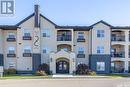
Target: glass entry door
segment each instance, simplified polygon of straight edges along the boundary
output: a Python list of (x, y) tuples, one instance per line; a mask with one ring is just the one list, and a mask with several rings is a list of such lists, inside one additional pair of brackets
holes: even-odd
[(56, 73), (62, 74), (66, 74), (69, 73), (69, 62), (64, 60), (60, 60), (62, 61), (57, 61), (56, 66)]

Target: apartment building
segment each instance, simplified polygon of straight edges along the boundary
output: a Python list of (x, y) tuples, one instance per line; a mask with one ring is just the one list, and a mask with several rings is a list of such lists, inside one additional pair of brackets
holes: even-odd
[(130, 27), (125, 27), (113, 26), (103, 21), (100, 21), (92, 25), (88, 26), (60, 26), (54, 23), (39, 12), (39, 5), (35, 5), (34, 12), (34, 13), (18, 23), (19, 24), (8, 26), (10, 25), (0, 25), (0, 59), (0, 65), (5, 67), (3, 68), (7, 69), (10, 68), (14, 68), (16, 69), (18, 73), (32, 73), (36, 71), (39, 65), (45, 63), (49, 65), (50, 67), (50, 71), (54, 74), (71, 74), (75, 71), (78, 64), (85, 64), (89, 66), (90, 68), (98, 73), (129, 73), (130, 71)]

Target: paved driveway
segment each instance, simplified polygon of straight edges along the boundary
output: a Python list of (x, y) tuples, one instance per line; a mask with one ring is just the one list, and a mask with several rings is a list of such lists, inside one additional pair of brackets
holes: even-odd
[(71, 78), (73, 79), (27, 79), (11, 80), (0, 80), (0, 87), (130, 87), (130, 79), (124, 78), (112, 78), (114, 79), (108, 78), (109, 79), (104, 78), (100, 79), (102, 78), (98, 79), (100, 78), (86, 78), (88, 79), (84, 78), (81, 79), (77, 78), (79, 79), (75, 79)]

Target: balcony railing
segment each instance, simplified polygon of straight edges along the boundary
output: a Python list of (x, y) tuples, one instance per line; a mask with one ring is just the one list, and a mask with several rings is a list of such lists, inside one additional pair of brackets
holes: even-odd
[(9, 42), (13, 42), (16, 41), (16, 38), (7, 38), (8, 43)]
[(126, 69), (119, 67), (120, 68), (112, 67), (111, 68), (111, 72), (114, 73), (124, 73), (124, 70)]
[(85, 39), (83, 38), (79, 38), (78, 37), (77, 42), (85, 42)]
[(85, 58), (85, 54), (77, 54), (77, 58)]
[(70, 35), (59, 36), (61, 35), (57, 36), (57, 41), (72, 41), (72, 36)]
[(31, 40), (33, 38), (30, 36), (23, 36), (23, 40)]
[(125, 41), (125, 36), (112, 36), (112, 39), (110, 40), (115, 41)]
[(7, 54), (7, 57), (16, 57), (16, 54), (9, 54), (11, 53)]
[(115, 53), (111, 53), (111, 57), (115, 57), (118, 58), (116, 57), (121, 58), (125, 58), (125, 52), (117, 52)]
[(32, 55), (32, 53), (23, 53), (23, 57), (31, 57)]

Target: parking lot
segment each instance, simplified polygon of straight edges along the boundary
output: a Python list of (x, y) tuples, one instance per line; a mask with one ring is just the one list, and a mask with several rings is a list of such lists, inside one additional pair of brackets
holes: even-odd
[(74, 78), (74, 79), (72, 78), (70, 79), (25, 79), (9, 80), (0, 80), (0, 87), (130, 87), (130, 79), (128, 78)]

